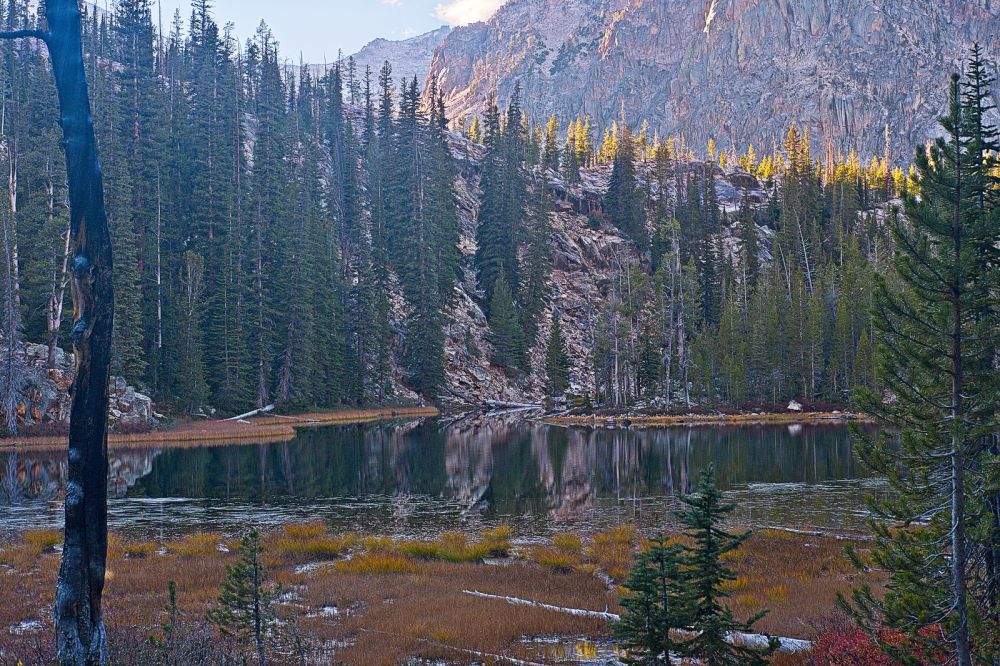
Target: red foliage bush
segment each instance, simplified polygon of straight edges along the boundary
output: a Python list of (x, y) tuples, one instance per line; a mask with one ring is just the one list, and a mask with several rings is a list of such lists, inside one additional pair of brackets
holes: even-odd
[(812, 656), (815, 666), (891, 666), (892, 662), (867, 634), (856, 628), (847, 626), (827, 630), (814, 643)]
[[(814, 643), (812, 657), (814, 666), (892, 666), (894, 663), (868, 634), (848, 624), (843, 624), (824, 631)], [(900, 647), (904, 645), (905, 637), (895, 632), (886, 630), (880, 633), (880, 640), (889, 645)], [(931, 639), (939, 629), (935, 627), (927, 627), (920, 633)], [(929, 664), (941, 662), (944, 655), (937, 653), (936, 658), (919, 662)]]

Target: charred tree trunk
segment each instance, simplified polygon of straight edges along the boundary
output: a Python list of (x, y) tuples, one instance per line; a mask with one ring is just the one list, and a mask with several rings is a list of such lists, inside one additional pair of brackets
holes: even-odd
[(23, 30), (0, 33), (0, 38), (34, 37), (44, 40), (48, 47), (59, 103), (68, 180), (72, 261), (71, 279), (75, 318), (72, 336), (76, 361), (76, 377), (73, 387), (68, 459), (68, 480), (65, 504), (65, 537), (57, 588), (55, 613), (59, 664), (66, 666), (97, 666), (105, 662), (105, 632), (100, 604), (104, 585), (107, 542), (107, 432), (108, 388), (113, 321), (112, 250), (83, 58), (80, 14), (77, 0), (46, 0), (45, 9), (46, 31)]

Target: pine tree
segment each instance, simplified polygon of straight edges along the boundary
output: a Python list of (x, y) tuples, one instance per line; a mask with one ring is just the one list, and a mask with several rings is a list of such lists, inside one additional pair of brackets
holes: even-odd
[(275, 591), (269, 582), (268, 574), (263, 562), (263, 546), (260, 534), (256, 529), (251, 529), (241, 539), (237, 563), (226, 567), (226, 577), (218, 600), (219, 606), (207, 614), (208, 620), (224, 634), (233, 638), (240, 644), (254, 646), (259, 666), (266, 664), (266, 648), (269, 641), (273, 639), (278, 629), (275, 611)]
[(749, 201), (748, 193), (744, 191), (740, 201), (740, 206), (737, 216), (738, 233), (740, 242), (740, 266), (742, 270), (740, 282), (744, 307), (748, 303), (750, 294), (756, 285), (760, 271), (760, 245), (755, 217)]
[(727, 641), (727, 635), (733, 632), (751, 632), (755, 623), (763, 616), (763, 611), (744, 622), (738, 621), (730, 608), (722, 604), (727, 595), (724, 589), (725, 582), (735, 579), (735, 575), (725, 561), (725, 556), (739, 548), (751, 533), (733, 534), (722, 529), (719, 525), (737, 506), (731, 503), (725, 503), (715, 483), (714, 469), (711, 465), (700, 474), (697, 493), (680, 498), (687, 508), (677, 514), (691, 543), (683, 552), (681, 570), (682, 585), (690, 597), (690, 629), (696, 634), (680, 646), (682, 653), (710, 666), (766, 666), (769, 657), (778, 647), (778, 641), (770, 638), (768, 648), (762, 649)]
[(369, 371), (370, 380), (365, 384), (366, 396), (371, 396), (380, 403), (387, 397), (389, 388), (390, 363), (392, 358), (392, 334), (390, 326), (389, 262), (387, 233), (388, 215), (388, 175), (390, 167), (392, 138), (392, 91), (391, 68), (386, 62), (379, 76), (378, 85), (380, 90), (377, 116), (370, 68), (366, 70), (365, 85), (365, 118), (363, 131), (364, 161), (367, 183), (369, 215), (369, 255), (360, 268), (358, 296), (357, 303), (364, 308), (366, 325), (358, 326), (359, 341), (364, 337), (370, 344), (362, 353), (362, 362)]
[(487, 306), (492, 303), (495, 285), (501, 273), (513, 293), (519, 293), (521, 284), (519, 272), (518, 247), (524, 231), (524, 209), (528, 194), (523, 164), (525, 140), (523, 135), (519, 91), (515, 90), (508, 107), (505, 123), (501, 124), (501, 116), (495, 97), (488, 99), (485, 120), (485, 144), (487, 153), (483, 166), (480, 185), (483, 195), (480, 205), (475, 262), (479, 287), (484, 293)]
[(280, 349), (288, 344), (287, 333), (294, 311), (287, 307), (286, 299), (294, 294), (294, 287), (286, 280), (291, 276), (284, 269), (293, 259), (292, 235), (285, 233), (280, 222), (288, 218), (288, 206), (295, 200), (290, 191), (293, 181), (289, 173), (289, 143), (287, 106), (288, 92), (281, 75), (278, 51), (270, 29), (262, 23), (248, 52), (248, 64), (254, 109), (258, 122), (255, 144), (251, 199), (252, 213), (250, 238), (251, 248), (250, 254), (252, 287), (250, 346), (255, 371), (254, 392), (256, 406), (263, 407), (272, 401), (275, 385), (274, 370)]
[(690, 601), (683, 585), (683, 576), (681, 568), (682, 552), (680, 546), (668, 544), (663, 537), (651, 543), (648, 550), (638, 555), (627, 580), (622, 586), (627, 592), (620, 601), (624, 611), (620, 620), (613, 627), (620, 646), (625, 650), (624, 663), (636, 666), (668, 666), (673, 663), (672, 656), (679, 651), (682, 644), (670, 634), (687, 628), (691, 617)]
[(421, 109), (418, 84), (415, 78), (403, 87), (397, 126), (391, 216), (390, 253), (410, 310), (406, 323), (407, 335), (406, 361), (412, 386), (427, 397), (434, 398), (444, 382), (443, 350), (444, 344), (444, 309), (450, 303), (459, 267), (459, 258), (457, 250), (458, 232), (454, 187), (455, 170), (444, 131), (447, 122), (444, 116), (443, 103), (433, 83), (429, 94), (429, 114)]
[(467, 137), (470, 141), (476, 144), (483, 144), (483, 138), (482, 131), (478, 115), (473, 117), (468, 130)]
[(577, 183), (580, 179), (580, 171), (581, 165), (579, 159), (579, 152), (577, 146), (577, 130), (580, 119), (570, 122), (567, 132), (565, 146), (563, 152), (564, 156), (562, 165), (564, 178), (570, 183)]
[(548, 395), (553, 396), (562, 396), (569, 387), (570, 362), (566, 348), (566, 342), (563, 335), (559, 316), (556, 312), (553, 316), (553, 321), (547, 346), (545, 367), (548, 380)]
[[(969, 139), (968, 151), (970, 156), (966, 180), (973, 206), (968, 214), (980, 237), (980, 243), (976, 250), (978, 257), (978, 269), (988, 274), (997, 275), (997, 249), (990, 230), (1000, 228), (1000, 129), (988, 122), (989, 114), (997, 111), (989, 91), (995, 84), (995, 77), (991, 75), (980, 45), (975, 42), (970, 53), (963, 96), (962, 110), (965, 132)], [(987, 496), (985, 501), (992, 518), (984, 539), (986, 583), (982, 590), (973, 591), (984, 600), (980, 602), (993, 622), (1000, 628), (1000, 482), (995, 482), (992, 496)], [(1000, 441), (995, 436), (988, 448), (988, 454), (994, 465), (1000, 464)], [(988, 312), (975, 312), (976, 318), (981, 321), (988, 318)]]
[(208, 395), (208, 388), (205, 380), (204, 345), (200, 323), (203, 312), (205, 292), (205, 259), (193, 251), (187, 251), (184, 256), (177, 282), (179, 289), (172, 309), (176, 316), (177, 330), (171, 338), (176, 368), (174, 379), (174, 392), (179, 405), (185, 413), (191, 413), (204, 406)]
[(559, 128), (559, 124), (555, 115), (552, 115), (546, 124), (544, 139), (544, 149), (542, 159), (542, 166), (555, 172), (558, 173), (560, 165)]
[(501, 272), (495, 284), (489, 315), (490, 339), (494, 349), (493, 363), (503, 368), (526, 370), (528, 361), (520, 322), (509, 285)]
[(113, 97), (115, 116), (108, 128), (112, 133), (107, 146), (117, 153), (111, 162), (121, 160), (121, 166), (112, 164), (111, 169), (121, 168), (124, 172), (120, 181), (111, 180), (112, 201), (121, 201), (122, 208), (110, 211), (113, 219), (121, 218), (116, 226), (129, 238), (116, 243), (116, 277), (129, 285), (116, 292), (116, 338), (122, 372), (129, 381), (135, 382), (143, 378), (150, 349), (143, 343), (151, 311), (143, 305), (149, 301), (149, 273), (140, 276), (140, 269), (155, 266), (153, 259), (156, 212), (156, 175), (165, 149), (161, 128), (163, 99), (157, 75), (154, 48), (154, 32), (149, 0), (127, 0), (117, 5), (112, 34), (112, 59), (122, 66), (113, 70), (117, 92)]
[(928, 656), (937, 662), (942, 651), (952, 662), (964, 666), (996, 660), (997, 624), (990, 619), (997, 600), (984, 593), (991, 581), (982, 550), (995, 539), (993, 513), (987, 509), (988, 452), (996, 431), (996, 305), (990, 280), (983, 279), (983, 262), (996, 267), (997, 226), (982, 224), (976, 188), (972, 186), (983, 168), (981, 154), (969, 150), (978, 143), (968, 121), (970, 105), (962, 106), (960, 78), (953, 74), (949, 94), (949, 111), (940, 121), (945, 135), (915, 157), (921, 196), (906, 195), (904, 216), (889, 216), (895, 246), (896, 285), (878, 275), (872, 317), (879, 344), (879, 381), (897, 398), (891, 404), (869, 390), (857, 396), (861, 407), (901, 434), (899, 447), (889, 443), (887, 435), (863, 441), (859, 452), (872, 469), (888, 477), (896, 493), (894, 499), (872, 503), (878, 517), (871, 525), (876, 536), (872, 557), (890, 575), (885, 594), (878, 598), (868, 587), (855, 590), (850, 610), (862, 626), (873, 633), (885, 626), (903, 633), (907, 640), (883, 649), (901, 659), (908, 655)]
[(613, 155), (613, 168), (608, 191), (605, 198), (605, 204), (612, 223), (635, 241), (640, 252), (644, 252), (649, 245), (645, 216), (642, 206), (641, 194), (637, 186), (634, 140), (628, 128), (624, 127)]

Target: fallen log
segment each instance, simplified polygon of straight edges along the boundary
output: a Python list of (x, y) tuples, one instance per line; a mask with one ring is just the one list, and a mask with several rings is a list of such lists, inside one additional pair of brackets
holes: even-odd
[(489, 400), (485, 400), (484, 405), (488, 411), (498, 411), (505, 410), (510, 411), (517, 410), (542, 409), (544, 405), (533, 403), (520, 403), (503, 401)]
[(472, 590), (463, 590), (463, 593), (476, 597), (502, 601), (509, 604), (523, 606), (528, 606), (581, 617), (588, 617), (602, 619), (609, 621), (618, 621), (621, 617), (614, 613), (571, 608), (556, 606), (530, 600), (513, 597), (494, 595)]
[[(582, 617), (590, 617), (615, 622), (621, 619), (619, 615), (614, 613), (557, 606), (521, 598), (489, 594), (473, 590), (463, 590), (463, 593), (480, 598), (502, 601), (511, 605), (526, 606)], [(740, 632), (729, 632), (726, 636), (727, 642), (740, 644), (755, 647), (766, 648), (769, 637), (765, 635)], [(779, 652), (788, 653), (799, 653), (808, 651), (813, 648), (811, 641), (791, 638), (778, 637), (779, 645)], [(693, 637), (695, 632), (681, 631), (680, 635), (685, 638)]]
[(243, 414), (226, 419), (224, 421), (240, 421), (254, 416), (271, 412), (275, 409), (275, 404), (271, 404), (262, 408), (253, 410)]

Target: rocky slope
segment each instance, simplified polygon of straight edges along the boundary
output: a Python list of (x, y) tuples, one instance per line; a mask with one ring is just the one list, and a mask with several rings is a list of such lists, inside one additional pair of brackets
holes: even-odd
[(690, 145), (704, 146), (712, 136), (722, 148), (751, 144), (769, 149), (792, 121), (807, 126), (815, 137), (832, 142), (837, 148), (882, 153), (887, 122), (894, 154), (909, 157), (913, 145), (936, 133), (935, 120), (943, 106), (947, 74), (956, 68), (973, 41), (979, 41), (993, 60), (1000, 59), (1000, 0), (583, 0), (511, 0), (489, 21), (453, 30), (435, 54), (430, 73), (442, 83), (453, 118), (478, 111), (489, 92), (495, 89), (504, 100), (520, 81), (528, 110), (540, 119), (553, 112), (565, 120), (587, 113), (602, 127), (622, 113), (632, 125), (644, 119), (663, 134), (685, 134)]
[(366, 67), (371, 67), (373, 75), (373, 85), (377, 78), (377, 74), (386, 60), (392, 64), (395, 79), (418, 77), (421, 81), (427, 76), (435, 50), (442, 44), (451, 30), (447, 25), (440, 28), (405, 40), (374, 39), (352, 56), (355, 60), (359, 77), (363, 77)]
[[(446, 333), (446, 386), (442, 402), (480, 405), (487, 400), (521, 403), (541, 402), (545, 396), (546, 377), (544, 367), (546, 346), (554, 314), (559, 313), (571, 361), (570, 394), (585, 396), (593, 394), (594, 377), (589, 358), (593, 343), (592, 334), (600, 310), (619, 271), (638, 260), (635, 248), (613, 225), (590, 213), (599, 211), (610, 179), (610, 168), (606, 166), (583, 170), (580, 183), (569, 185), (553, 172), (535, 174), (535, 187), (547, 187), (554, 201), (549, 242), (553, 267), (549, 283), (549, 294), (538, 337), (530, 351), (532, 370), (529, 374), (511, 373), (489, 363), (493, 353), (486, 317), (482, 309), (473, 266), (478, 209), (478, 172), (483, 148), (452, 134), (452, 151), (459, 161), (462, 173), (456, 181), (462, 230), (460, 246), (463, 256), (464, 279), (458, 283)], [(721, 206), (732, 212), (738, 208), (742, 190), (756, 203), (764, 202), (766, 195), (754, 177), (737, 169), (719, 170), (716, 187)], [(640, 182), (648, 175), (648, 163), (639, 167)], [(703, 163), (693, 163), (680, 168), (707, 168)], [(723, 242), (732, 247), (731, 234), (727, 232)], [(399, 387), (400, 394), (406, 396), (405, 388)], [(762, 228), (765, 237), (770, 233)]]

